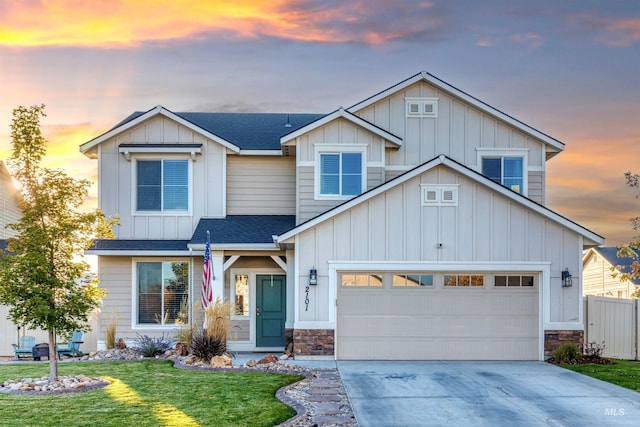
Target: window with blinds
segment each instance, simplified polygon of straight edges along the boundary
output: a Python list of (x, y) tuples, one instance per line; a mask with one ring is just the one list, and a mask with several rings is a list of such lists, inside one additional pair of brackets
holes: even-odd
[(359, 195), (362, 191), (362, 153), (356, 152), (345, 152), (341, 153), (320, 153), (320, 169), (319, 180), (320, 178), (319, 192), (321, 196), (352, 196)]
[(188, 211), (189, 195), (189, 160), (138, 160), (137, 165), (137, 203), (136, 210), (161, 212), (172, 211)]

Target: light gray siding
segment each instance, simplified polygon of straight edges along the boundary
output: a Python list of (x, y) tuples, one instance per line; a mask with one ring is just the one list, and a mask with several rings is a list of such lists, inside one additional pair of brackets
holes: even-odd
[[(120, 214), (120, 224), (114, 231), (119, 239), (189, 239), (200, 217), (222, 217), (225, 211), (226, 149), (215, 142), (205, 139), (195, 132), (166, 118), (154, 118), (130, 130), (102, 143), (99, 147), (99, 207), (108, 215)], [(177, 215), (165, 214), (142, 214), (134, 212), (134, 180), (136, 159), (190, 159), (188, 154), (132, 154), (131, 160), (127, 160), (119, 151), (119, 143), (185, 144), (202, 143), (202, 154), (197, 155), (195, 161), (191, 161), (192, 174), (190, 184), (191, 212)]]
[(295, 215), (295, 159), (287, 157), (263, 156), (242, 156), (228, 155), (227, 160), (227, 215), (251, 214), (274, 215)]
[[(398, 150), (386, 150), (386, 166), (417, 166), (439, 155), (443, 154), (475, 170), (479, 170), (477, 149), (517, 149), (526, 151), (528, 163), (526, 167), (536, 171), (544, 171), (545, 163), (545, 147), (542, 142), (528, 136), (505, 123), (459, 100), (446, 92), (437, 89), (423, 82), (419, 82), (355, 113), (363, 118), (390, 132), (403, 138), (403, 146)], [(438, 118), (406, 118), (405, 101), (406, 97), (438, 97)], [(544, 200), (544, 188), (535, 181), (529, 185), (535, 201)]]
[(346, 199), (317, 199), (315, 194), (316, 164), (316, 153), (323, 150), (336, 151), (343, 149), (350, 149), (363, 150), (366, 177), (365, 184), (368, 190), (384, 182), (384, 160), (385, 142), (382, 138), (343, 119), (339, 119), (303, 135), (296, 141), (297, 163), (296, 182), (297, 204), (296, 211), (298, 224), (342, 203)]
[[(300, 269), (299, 282), (304, 283), (308, 269), (316, 265), (320, 284), (312, 292), (324, 292), (321, 283), (328, 283), (328, 260), (370, 261), (455, 262), (489, 262), (494, 263), (551, 262), (550, 279), (551, 322), (579, 322), (578, 310), (579, 286), (564, 289), (560, 285), (561, 270), (567, 268), (574, 273), (575, 284), (579, 282), (581, 237), (576, 233), (565, 228), (541, 215), (530, 211), (507, 198), (443, 166), (439, 166), (386, 192), (356, 206), (298, 235), (296, 244)], [(458, 207), (421, 207), (420, 184), (459, 184)], [(330, 301), (321, 295), (312, 295), (311, 300), (315, 302), (313, 310), (298, 313), (301, 321), (321, 321), (327, 318)]]
[(536, 202), (545, 205), (545, 173), (540, 171), (530, 171), (528, 175), (528, 197)]

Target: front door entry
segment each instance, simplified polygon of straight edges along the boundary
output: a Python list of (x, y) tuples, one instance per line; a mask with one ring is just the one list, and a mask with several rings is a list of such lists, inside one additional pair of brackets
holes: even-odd
[(285, 342), (286, 297), (286, 275), (256, 275), (256, 347), (283, 347)]

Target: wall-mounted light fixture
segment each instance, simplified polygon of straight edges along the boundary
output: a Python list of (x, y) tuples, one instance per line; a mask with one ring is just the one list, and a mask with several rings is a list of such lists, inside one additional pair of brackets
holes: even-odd
[(564, 268), (566, 269), (561, 272), (562, 286), (563, 287), (571, 287), (572, 285), (572, 275), (569, 273), (568, 268)]
[(317, 271), (314, 266), (311, 270), (310, 268), (309, 277), (309, 285), (317, 285)]

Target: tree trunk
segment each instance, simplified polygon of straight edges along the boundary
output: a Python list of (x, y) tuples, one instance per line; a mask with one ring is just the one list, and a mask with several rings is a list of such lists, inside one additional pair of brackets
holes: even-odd
[(56, 338), (54, 330), (48, 330), (49, 342), (49, 381), (52, 382), (57, 380), (58, 376), (58, 364), (56, 346)]

